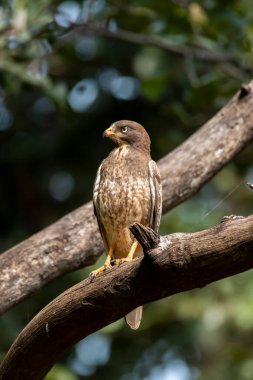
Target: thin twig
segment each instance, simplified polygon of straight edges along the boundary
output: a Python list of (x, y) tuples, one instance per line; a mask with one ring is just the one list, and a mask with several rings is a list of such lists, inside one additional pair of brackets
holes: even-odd
[(95, 36), (105, 37), (126, 42), (142, 45), (148, 45), (156, 47), (178, 56), (189, 57), (202, 61), (212, 63), (229, 63), (246, 72), (252, 72), (252, 68), (243, 64), (241, 59), (232, 54), (201, 48), (176, 44), (170, 41), (168, 37), (160, 37), (149, 35), (118, 29), (116, 31), (112, 31), (105, 27), (94, 24), (84, 24), (72, 23), (66, 34), (57, 41), (56, 45), (64, 43), (74, 35), (79, 34), (83, 34)]

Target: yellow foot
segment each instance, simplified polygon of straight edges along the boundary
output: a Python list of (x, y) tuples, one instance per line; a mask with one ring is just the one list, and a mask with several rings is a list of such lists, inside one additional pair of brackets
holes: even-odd
[(133, 260), (133, 258), (127, 257), (126, 258), (118, 259), (116, 259), (112, 260), (111, 264), (112, 266), (116, 265), (120, 265), (125, 262), (129, 262)]
[(104, 264), (103, 266), (93, 271), (89, 274), (89, 279), (92, 280), (100, 273), (105, 271), (107, 269), (111, 268), (111, 265)]

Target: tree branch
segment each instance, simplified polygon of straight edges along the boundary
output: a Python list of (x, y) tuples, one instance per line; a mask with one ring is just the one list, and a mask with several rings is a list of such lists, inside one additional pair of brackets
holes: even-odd
[(66, 34), (57, 41), (57, 44), (61, 44), (66, 42), (66, 39), (70, 39), (73, 35), (80, 34), (109, 38), (120, 41), (127, 42), (139, 45), (146, 45), (153, 46), (180, 57), (187, 57), (209, 63), (228, 63), (246, 72), (253, 71), (250, 67), (243, 65), (242, 60), (234, 55), (218, 51), (210, 50), (202, 48), (197, 48), (193, 46), (188, 46), (176, 44), (170, 41), (169, 38), (164, 38), (151, 35), (143, 34), (125, 30), (118, 29), (113, 31), (105, 27), (94, 24), (82, 24), (72, 23), (68, 33)]
[(72, 287), (58, 297), (42, 310), (23, 330), (11, 347), (0, 367), (0, 379), (9, 380), (38, 380), (42, 379), (60, 356), (75, 343), (86, 336), (122, 317), (139, 305), (181, 292), (198, 287), (202, 287), (212, 282), (247, 270), (253, 267), (253, 215), (245, 218), (230, 217), (214, 228), (194, 233), (178, 233), (166, 236), (156, 240), (150, 231), (139, 225), (132, 229), (139, 240), (146, 247), (147, 257), (136, 259), (131, 262), (116, 266), (100, 275), (92, 282), (85, 280)]
[[(103, 251), (103, 246), (94, 216), (91, 201), (85, 205), (65, 216), (50, 226), (0, 255), (0, 292), (1, 296), (0, 315), (53, 280), (64, 274), (94, 263)], [(158, 162), (161, 173), (163, 189), (163, 209), (164, 213), (193, 195), (253, 139), (253, 80), (249, 85), (243, 86), (239, 93), (207, 123), (176, 149)]]

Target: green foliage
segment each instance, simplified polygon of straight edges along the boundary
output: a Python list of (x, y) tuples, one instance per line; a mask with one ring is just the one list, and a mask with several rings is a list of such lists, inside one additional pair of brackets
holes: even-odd
[[(91, 198), (93, 182), (97, 166), (112, 147), (101, 139), (102, 132), (112, 121), (125, 118), (140, 121), (151, 135), (153, 158), (158, 159), (182, 142), (224, 105), (243, 82), (251, 79), (253, 68), (253, 14), (251, 0), (231, 1), (205, 0), (201, 1), (174, 0), (170, 1), (133, 0), (126, 2), (119, 0), (90, 0), (66, 2), (43, 0), (15, 0), (0, 6), (0, 158), (1, 252), (19, 242)], [(253, 325), (252, 280), (249, 272), (209, 286), (159, 301), (145, 307), (143, 323), (139, 332), (130, 332), (121, 320), (92, 336), (86, 345), (82, 342), (49, 372), (46, 380), (105, 379), (136, 380), (140, 379), (215, 380), (235, 379), (250, 380), (253, 372), (252, 349)], [(253, 178), (251, 145), (209, 183), (194, 197), (164, 216), (161, 228), (162, 234), (179, 231), (194, 231), (212, 226), (220, 221), (223, 215), (252, 213), (252, 193), (244, 184)], [(88, 275), (92, 268), (86, 268), (56, 281), (2, 317), (0, 323), (0, 353), (2, 357), (21, 329), (45, 304), (62, 291)], [(120, 34), (121, 30), (134, 33), (133, 41), (144, 35), (148, 38), (144, 44), (127, 41), (128, 37)], [(72, 24), (79, 22), (86, 24), (82, 31)], [(117, 38), (107, 36), (108, 28)], [(169, 46), (168, 51), (164, 48), (164, 42)]]
[(73, 373), (66, 369), (66, 367), (57, 364), (54, 367), (48, 374), (45, 379), (46, 380), (78, 380), (78, 376), (74, 375)]

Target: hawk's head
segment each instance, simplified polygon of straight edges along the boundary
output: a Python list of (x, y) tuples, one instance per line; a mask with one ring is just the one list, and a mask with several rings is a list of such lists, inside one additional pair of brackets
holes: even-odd
[(104, 137), (108, 137), (112, 139), (118, 146), (125, 145), (129, 145), (142, 150), (149, 153), (150, 151), (150, 139), (148, 134), (142, 125), (136, 122), (128, 120), (119, 120), (121, 121), (114, 122), (103, 134)]

